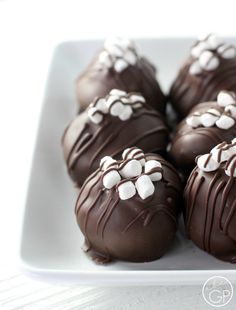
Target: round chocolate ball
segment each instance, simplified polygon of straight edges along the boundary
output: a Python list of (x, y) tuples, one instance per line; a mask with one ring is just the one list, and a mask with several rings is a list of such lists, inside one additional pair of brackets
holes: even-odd
[(211, 153), (200, 156), (197, 161), (197, 165), (192, 172), (188, 180), (185, 190), (184, 197), (186, 209), (186, 230), (189, 237), (199, 248), (224, 261), (235, 263), (236, 259), (236, 199), (235, 195), (236, 189), (236, 145), (235, 140), (228, 145), (226, 142), (215, 148)]
[(158, 259), (165, 253), (175, 238), (175, 234), (177, 229), (177, 217), (180, 206), (181, 188), (180, 180), (176, 171), (170, 164), (159, 155), (151, 154), (144, 154), (142, 150), (132, 147), (124, 151), (122, 155), (123, 159), (115, 162), (111, 157), (107, 156), (102, 160), (100, 168), (97, 170), (86, 180), (81, 189), (76, 205), (75, 213), (78, 224), (85, 238), (85, 248), (95, 261), (102, 263), (116, 259), (134, 262), (146, 262)]
[(179, 117), (182, 118), (186, 116), (192, 108), (192, 107), (200, 102), (215, 100), (219, 91), (222, 89), (236, 91), (236, 50), (235, 46), (218, 42), (214, 35), (209, 35), (202, 40), (198, 40), (191, 50), (191, 54), (184, 64), (181, 68), (171, 88), (169, 97), (171, 102)]
[(84, 180), (94, 171), (98, 168), (100, 160), (108, 153), (115, 158), (120, 156), (123, 149), (134, 145), (141, 148), (146, 152), (154, 152), (164, 154), (168, 141), (168, 129), (161, 114), (151, 108), (146, 103), (144, 97), (137, 93), (130, 93), (128, 94), (123, 91), (117, 90), (113, 90), (104, 98), (96, 98), (93, 103), (82, 113), (77, 116), (67, 128), (64, 133), (62, 140), (64, 155), (69, 174), (79, 187), (83, 184)]
[(236, 100), (234, 92), (222, 91), (218, 94), (218, 98), (216, 102), (208, 102), (199, 104), (194, 107), (189, 114), (178, 126), (175, 134), (172, 140), (170, 151), (170, 155), (173, 161), (178, 168), (188, 175), (195, 166), (195, 160), (196, 156), (207, 153), (217, 144), (224, 140), (230, 142), (236, 135)]
[(78, 78), (76, 82), (76, 92), (81, 112), (86, 109), (96, 96), (105, 96), (111, 90), (115, 88), (123, 90), (127, 92), (138, 92), (142, 93), (148, 103), (155, 109), (163, 113), (165, 113), (166, 99), (156, 79), (156, 68), (147, 59), (138, 55), (135, 46), (131, 41), (122, 39), (105, 40), (104, 47), (95, 57), (85, 70)]

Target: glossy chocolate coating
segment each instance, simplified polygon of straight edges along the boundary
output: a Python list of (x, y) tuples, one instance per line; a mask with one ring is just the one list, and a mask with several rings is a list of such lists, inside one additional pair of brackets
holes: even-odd
[(193, 128), (186, 123), (186, 119), (192, 115), (196, 112), (202, 113), (207, 111), (208, 109), (212, 108), (220, 110), (219, 105), (215, 102), (207, 102), (199, 104), (193, 108), (189, 114), (178, 126), (175, 134), (172, 140), (170, 151), (170, 155), (173, 161), (177, 167), (187, 174), (191, 172), (195, 165), (195, 160), (196, 156), (201, 155), (207, 153), (216, 145), (224, 141), (229, 142), (236, 137), (236, 124), (227, 130), (218, 128), (217, 126), (211, 127), (201, 127)]
[(76, 205), (75, 213), (78, 224), (85, 237), (86, 248), (94, 259), (101, 262), (106, 262), (115, 259), (136, 262), (145, 262), (157, 259), (165, 253), (175, 237), (177, 226), (177, 217), (180, 206), (181, 186), (179, 178), (175, 169), (159, 155), (151, 154), (146, 154), (146, 160), (152, 159), (157, 160), (162, 164), (163, 172), (163, 176), (162, 180), (153, 183), (155, 186), (154, 194), (143, 201), (138, 194), (127, 200), (120, 199), (115, 187), (109, 190), (104, 189), (102, 181), (102, 171), (99, 169), (92, 174), (85, 182), (80, 192)]
[(204, 71), (198, 75), (192, 75), (189, 73), (189, 69), (193, 62), (194, 58), (190, 56), (181, 68), (178, 74), (171, 87), (170, 92), (169, 98), (174, 108), (178, 115), (181, 119), (186, 116), (193, 107), (199, 103), (209, 101), (214, 101), (217, 97), (218, 94), (222, 89), (232, 91), (236, 91), (236, 58), (229, 59), (219, 58), (220, 63), (218, 68), (214, 70), (210, 71)]
[(80, 111), (85, 110), (95, 97), (103, 97), (113, 89), (119, 89), (128, 92), (141, 92), (150, 106), (162, 113), (165, 113), (166, 99), (156, 79), (156, 68), (145, 58), (139, 57), (135, 65), (129, 65), (126, 69), (121, 72), (117, 72), (112, 68), (107, 68), (104, 66), (98, 65), (98, 54), (88, 66), (84, 72), (79, 76), (76, 82), (76, 90), (78, 101), (79, 101)]
[(62, 142), (65, 160), (67, 164), (68, 172), (78, 187), (81, 187), (85, 179), (98, 168), (101, 158), (109, 154), (115, 158), (119, 158), (123, 149), (134, 145), (146, 152), (152, 152), (164, 154), (168, 141), (168, 130), (160, 113), (151, 109), (148, 105), (134, 111), (130, 119), (123, 121), (108, 114), (104, 115), (104, 119), (101, 124), (94, 124), (89, 118), (86, 110), (77, 116), (67, 128), (63, 136)]
[(224, 170), (225, 162), (217, 171), (209, 172), (202, 171), (197, 167), (195, 168), (189, 178), (186, 186), (184, 195), (186, 210), (186, 230), (189, 237), (198, 247), (205, 251), (222, 260), (236, 263), (236, 199), (235, 199), (236, 185), (235, 178), (227, 176)]

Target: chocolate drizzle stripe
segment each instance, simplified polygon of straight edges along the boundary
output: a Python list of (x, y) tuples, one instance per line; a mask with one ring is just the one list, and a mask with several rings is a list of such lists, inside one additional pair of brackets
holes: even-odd
[(222, 82), (226, 83), (226, 80), (230, 80), (233, 79), (233, 85), (236, 85), (234, 78), (235, 76), (236, 65), (231, 66), (233, 67), (228, 67), (224, 70), (223, 70), (216, 76), (213, 74), (211, 78), (212, 79), (209, 79), (208, 83), (207, 83), (209, 87), (204, 87), (203, 95), (205, 98), (209, 98), (210, 94), (212, 93), (214, 89), (219, 89)]
[(192, 192), (193, 194), (191, 195), (190, 204), (188, 205), (189, 211), (187, 222), (187, 230), (190, 231), (190, 225), (193, 213), (194, 206), (196, 198), (198, 194), (200, 188), (202, 184), (205, 180), (203, 176), (200, 177), (200, 178), (196, 180), (195, 186)]
[(215, 219), (216, 202), (219, 195), (222, 189), (225, 185), (225, 182), (221, 180), (220, 181), (220, 182), (216, 188), (214, 197), (210, 208), (208, 218), (209, 216), (209, 224), (206, 229), (206, 239), (205, 237), (206, 242), (205, 247), (206, 245), (206, 249), (209, 253), (211, 250), (211, 245), (210, 240), (211, 242), (211, 236), (213, 227), (214, 217)]
[[(146, 133), (128, 142), (127, 148), (131, 147), (131, 146), (135, 145), (143, 139), (158, 132), (163, 131), (167, 131), (167, 128), (164, 126), (159, 126), (155, 128), (145, 132)], [(115, 150), (111, 155), (113, 157), (121, 153), (124, 148), (125, 147), (120, 147), (120, 148)], [(156, 151), (159, 151), (163, 149), (163, 147), (161, 146), (158, 148), (156, 148)]]
[(101, 232), (102, 240), (104, 237), (104, 235), (105, 229), (110, 217), (111, 217), (112, 213), (119, 202), (120, 199), (119, 198), (113, 203), (115, 204), (111, 205), (110, 209), (107, 213), (107, 215), (105, 219), (102, 227)]
[(145, 227), (149, 225), (153, 217), (156, 213), (162, 212), (166, 214), (173, 220), (176, 225), (177, 222), (175, 216), (173, 216), (173, 214), (167, 210), (166, 205), (162, 204), (159, 204), (157, 207), (159, 208), (153, 211), (152, 212), (152, 208), (153, 206), (146, 207), (139, 212), (133, 220), (129, 222), (123, 230), (122, 233), (126, 233), (132, 226), (133, 225), (143, 216), (145, 217), (143, 221), (143, 226)]
[(87, 231), (87, 227), (89, 214), (96, 205), (96, 204), (100, 197), (101, 193), (102, 190), (99, 190), (93, 202), (89, 208), (87, 208), (87, 209), (84, 222), (84, 230), (86, 234)]
[[(233, 164), (236, 158), (236, 154), (234, 154), (231, 156), (230, 157), (227, 162), (225, 166), (225, 170), (227, 170), (233, 161)], [(231, 169), (230, 170), (231, 173), (234, 172), (235, 166), (236, 165), (232, 165)], [(233, 171), (232, 169), (233, 167)], [(232, 173), (231, 175), (233, 175)]]
[(113, 198), (112, 199), (112, 195), (111, 194), (109, 198), (107, 202), (106, 200), (104, 206), (105, 204), (105, 206), (103, 210), (98, 219), (96, 227), (96, 234), (100, 233), (99, 232), (99, 228), (102, 221), (103, 220), (106, 213)]
[(91, 167), (96, 158), (100, 155), (103, 149), (118, 136), (119, 136), (123, 128), (125, 128), (127, 126), (125, 122), (123, 122), (125, 123), (114, 132), (110, 131), (112, 133), (108, 137), (101, 145), (94, 154), (89, 161), (89, 167), (91, 170)]
[(148, 212), (148, 209), (146, 208), (144, 209), (142, 209), (136, 216), (133, 220), (129, 222), (123, 230), (122, 233), (126, 233), (133, 224), (137, 222), (136, 221), (140, 218), (146, 213)]
[[(173, 84), (171, 88), (171, 100), (177, 110), (179, 110), (181, 114), (186, 114), (187, 110), (184, 106), (191, 92), (191, 98), (195, 99), (191, 101), (194, 103), (204, 102), (212, 99), (216, 95), (218, 90), (223, 88), (232, 89), (236, 89), (236, 83), (234, 78), (236, 70), (236, 62), (232, 62), (232, 59), (224, 59), (220, 58), (220, 64), (219, 68), (214, 71), (214, 75), (213, 73), (204, 71), (200, 76), (190, 76), (188, 72), (189, 68), (192, 63), (191, 58), (186, 65), (182, 68), (178, 77)], [(196, 84), (196, 87), (189, 87), (190, 77), (193, 81), (191, 82)], [(194, 104), (188, 105), (190, 109)], [(223, 87), (220, 85), (228, 85)]]
[(89, 147), (98, 137), (109, 125), (109, 123), (107, 123), (105, 124), (97, 130), (97, 132), (91, 137), (93, 138), (88, 141), (90, 142), (88, 142), (76, 153), (76, 157), (75, 160), (79, 160), (78, 159)]
[(70, 152), (70, 157), (68, 157), (67, 166), (69, 174), (71, 170), (72, 170), (78, 159), (78, 151), (81, 145), (87, 143), (89, 143), (88, 142), (92, 136), (90, 133), (85, 133), (84, 135), (79, 142), (78, 145), (74, 144), (73, 151)]
[(212, 156), (212, 155), (210, 152), (209, 155), (208, 155), (206, 160), (204, 164), (204, 168), (206, 168), (208, 164), (209, 163)]
[[(133, 154), (131, 155), (136, 158), (138, 154), (139, 156), (139, 154), (141, 155), (140, 159), (144, 158), (144, 155), (142, 150), (138, 149), (135, 147), (131, 147), (126, 153), (124, 157), (124, 159), (128, 159), (129, 156), (132, 152)], [(133, 151), (135, 150), (137, 151), (133, 153)]]
[(137, 138), (130, 141), (129, 140), (129, 145), (134, 145), (141, 141), (143, 138), (147, 138), (146, 137), (161, 131), (167, 131), (167, 128), (164, 126), (159, 126), (155, 128), (145, 132), (144, 134), (138, 137)]
[[(87, 138), (83, 136), (88, 134), (84, 132), (86, 131), (84, 130), (87, 130), (88, 124), (85, 124), (81, 132), (78, 136), (73, 145), (68, 155), (66, 160), (66, 164), (69, 165), (70, 159), (70, 158), (76, 147), (78, 147), (84, 142), (82, 141), (87, 139)], [(65, 138), (66, 133), (65, 131), (64, 136)], [(80, 142), (79, 146), (78, 143), (78, 142)], [(81, 143), (80, 141), (81, 139)], [(69, 129), (69, 126), (68, 127)]]
[[(88, 198), (94, 186), (98, 183), (99, 183), (100, 179), (99, 177), (92, 185), (88, 191), (87, 195), (85, 196), (83, 200), (79, 203), (77, 203), (77, 207), (78, 206), (76, 210), (76, 215), (78, 216), (79, 211), (80, 209)], [(78, 202), (79, 202), (80, 195), (78, 198)], [(80, 192), (81, 194), (82, 190), (82, 188)], [(92, 175), (93, 177), (91, 179), (95, 176), (93, 175)]]
[(221, 222), (227, 198), (232, 187), (234, 182), (234, 178), (229, 178), (224, 189), (222, 194), (221, 201), (219, 209), (219, 213), (218, 217), (219, 221), (219, 226), (220, 230), (223, 230), (222, 226), (222, 222)]
[(232, 204), (228, 215), (226, 219), (224, 224), (223, 225), (223, 231), (227, 236), (228, 234), (228, 228), (231, 220), (236, 210), (236, 199), (234, 199), (233, 204)]
[(206, 236), (206, 228), (208, 225), (207, 226), (208, 214), (209, 213), (208, 211), (211, 206), (209, 204), (210, 199), (211, 195), (212, 192), (215, 184), (219, 179), (220, 178), (220, 174), (221, 173), (217, 172), (210, 182), (208, 188), (206, 192), (206, 196), (205, 203), (206, 201), (205, 216), (204, 230), (203, 235), (203, 249), (206, 250), (206, 243), (207, 245)]
[(178, 134), (175, 138), (175, 143), (185, 135), (187, 134), (200, 135), (205, 136), (210, 139), (209, 140), (214, 142), (214, 144), (217, 144), (221, 142), (222, 141), (222, 137), (221, 137), (217, 134), (218, 128), (216, 127), (207, 127), (209, 128), (201, 127), (196, 127), (198, 128), (191, 129), (187, 131), (186, 130), (181, 133), (182, 134), (178, 133)]
[[(97, 173), (97, 171), (94, 172), (94, 173), (89, 176), (83, 184), (78, 195), (76, 203), (75, 207), (76, 206), (77, 206), (79, 201), (81, 197), (81, 193), (82, 193), (84, 189), (88, 184), (94, 177)], [(75, 213), (76, 215), (78, 211), (76, 207), (75, 208)]]

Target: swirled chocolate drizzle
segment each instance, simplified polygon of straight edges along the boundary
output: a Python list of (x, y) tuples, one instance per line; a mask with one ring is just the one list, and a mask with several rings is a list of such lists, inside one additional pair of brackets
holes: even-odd
[(103, 118), (101, 122), (97, 124), (90, 120), (87, 110), (77, 116), (67, 128), (63, 136), (62, 142), (66, 164), (70, 175), (77, 185), (81, 187), (84, 181), (92, 172), (96, 170), (99, 165), (101, 158), (109, 154), (115, 158), (119, 157), (124, 148), (129, 147), (134, 145), (140, 148), (145, 152), (152, 152), (164, 154), (168, 141), (168, 130), (161, 115), (142, 102), (142, 106), (134, 109), (129, 119), (124, 121), (118, 117), (108, 114), (103, 114)]
[[(215, 44), (211, 47), (207, 42), (207, 36), (204, 40), (198, 41), (192, 49), (197, 45), (205, 44), (205, 47), (199, 52), (198, 56), (191, 55), (183, 65), (180, 70), (175, 80), (172, 85), (170, 92), (170, 100), (181, 119), (188, 114), (192, 107), (201, 102), (204, 102), (216, 99), (218, 92), (223, 89), (236, 91), (236, 55), (234, 46), (223, 44), (224, 43)], [(199, 61), (202, 65), (202, 67), (199, 66), (200, 70), (195, 73), (191, 73), (191, 66)], [(209, 67), (209, 62), (212, 65)]]
[(208, 102), (199, 104), (194, 107), (186, 118), (182, 120), (178, 126), (175, 134), (172, 140), (170, 151), (170, 155), (174, 162), (177, 167), (181, 169), (184, 173), (189, 174), (195, 165), (195, 160), (196, 156), (207, 153), (217, 144), (221, 143), (223, 141), (230, 142), (236, 135), (236, 123), (231, 127), (227, 129), (220, 128), (216, 126), (209, 127), (205, 127), (201, 126), (194, 128), (187, 123), (187, 119), (191, 118), (193, 115), (197, 114), (201, 115), (208, 112), (209, 109), (215, 109), (221, 112), (222, 110), (216, 102)]
[[(76, 91), (81, 111), (85, 110), (94, 99), (96, 96), (103, 97), (113, 89), (120, 89), (129, 92), (141, 92), (150, 106), (162, 113), (165, 113), (166, 99), (156, 79), (156, 69), (147, 59), (138, 55), (135, 47), (128, 39), (126, 43), (121, 39), (114, 42), (110, 42), (108, 47), (105, 42), (104, 47), (95, 57), (82, 74), (78, 78), (76, 82)], [(101, 57), (101, 55), (105, 55), (105, 57)]]
[[(186, 211), (186, 228), (189, 238), (199, 247), (205, 251), (222, 260), (227, 261), (232, 263), (236, 263), (236, 182), (235, 176), (236, 164), (235, 155), (233, 155), (227, 160), (223, 160), (220, 164), (219, 168), (213, 171), (204, 171), (198, 167), (195, 168), (189, 178), (185, 189), (184, 196)], [(203, 169), (207, 169), (210, 164), (209, 159), (208, 162)], [(225, 173), (230, 166), (229, 176)], [(227, 151), (236, 146), (232, 145)], [(226, 150), (223, 144), (222, 149)], [(212, 169), (216, 168), (211, 165)]]
[(106, 189), (103, 184), (103, 169), (96, 170), (85, 182), (80, 192), (75, 209), (75, 213), (78, 224), (85, 237), (86, 248), (94, 259), (99, 262), (107, 262), (114, 259), (118, 259), (136, 262), (142, 262), (154, 260), (162, 256), (166, 251), (174, 238), (177, 227), (177, 215), (179, 211), (181, 200), (181, 186), (179, 177), (175, 169), (159, 155), (151, 154), (145, 154), (145, 161), (153, 160), (161, 163), (163, 176), (158, 182), (154, 182), (155, 188), (154, 193), (146, 199), (142, 199), (137, 193), (132, 197), (126, 200), (121, 200), (116, 185), (110, 189)]

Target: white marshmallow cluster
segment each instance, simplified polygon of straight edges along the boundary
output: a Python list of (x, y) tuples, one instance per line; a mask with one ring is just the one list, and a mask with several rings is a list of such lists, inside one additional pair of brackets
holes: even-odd
[(229, 59), (236, 57), (236, 49), (234, 45), (224, 44), (219, 42), (215, 35), (211, 34), (199, 40), (196, 45), (192, 47), (191, 51), (191, 55), (195, 60), (191, 65), (188, 72), (192, 75), (197, 75), (205, 71), (213, 71), (219, 66), (220, 62), (220, 58)]
[(197, 160), (197, 164), (198, 166), (202, 171), (209, 172), (217, 170), (222, 165), (220, 164), (225, 163), (225, 172), (228, 176), (235, 177), (236, 177), (236, 139), (233, 139), (229, 144), (225, 142), (219, 144), (210, 151), (210, 153), (199, 156)]
[(96, 98), (94, 102), (90, 105), (87, 111), (88, 115), (90, 119), (93, 123), (97, 124), (101, 123), (105, 114), (109, 114), (113, 116), (118, 117), (123, 121), (125, 121), (129, 119), (133, 113), (133, 111), (137, 109), (142, 107), (145, 102), (144, 97), (138, 93), (126, 93), (125, 91), (114, 89), (110, 91), (108, 96), (104, 98)]
[(109, 156), (103, 157), (100, 163), (100, 167), (103, 172), (103, 186), (107, 189), (111, 189), (116, 185), (119, 196), (121, 200), (126, 200), (132, 198), (137, 192), (141, 199), (145, 199), (154, 194), (155, 188), (153, 182), (160, 181), (162, 178), (162, 166), (160, 162), (156, 160), (150, 160), (146, 161), (145, 155), (142, 150), (135, 147), (124, 150), (122, 156), (123, 160), (119, 161), (114, 160), (112, 157)]
[(226, 130), (230, 128), (235, 125), (236, 113), (236, 97), (235, 93), (228, 91), (221, 91), (217, 97), (217, 101), (220, 110), (214, 109), (212, 108), (203, 113), (196, 112), (192, 115), (186, 119), (186, 123), (193, 128), (202, 127), (200, 126), (206, 127), (210, 127), (217, 126), (218, 128)]
[(135, 46), (133, 42), (127, 39), (121, 38), (114, 38), (110, 39), (107, 39), (104, 44), (104, 49), (99, 55), (99, 59), (98, 57), (99, 64), (103, 65), (107, 68), (114, 68), (115, 71), (119, 73), (126, 69), (129, 65), (135, 65), (138, 59), (138, 57)]

